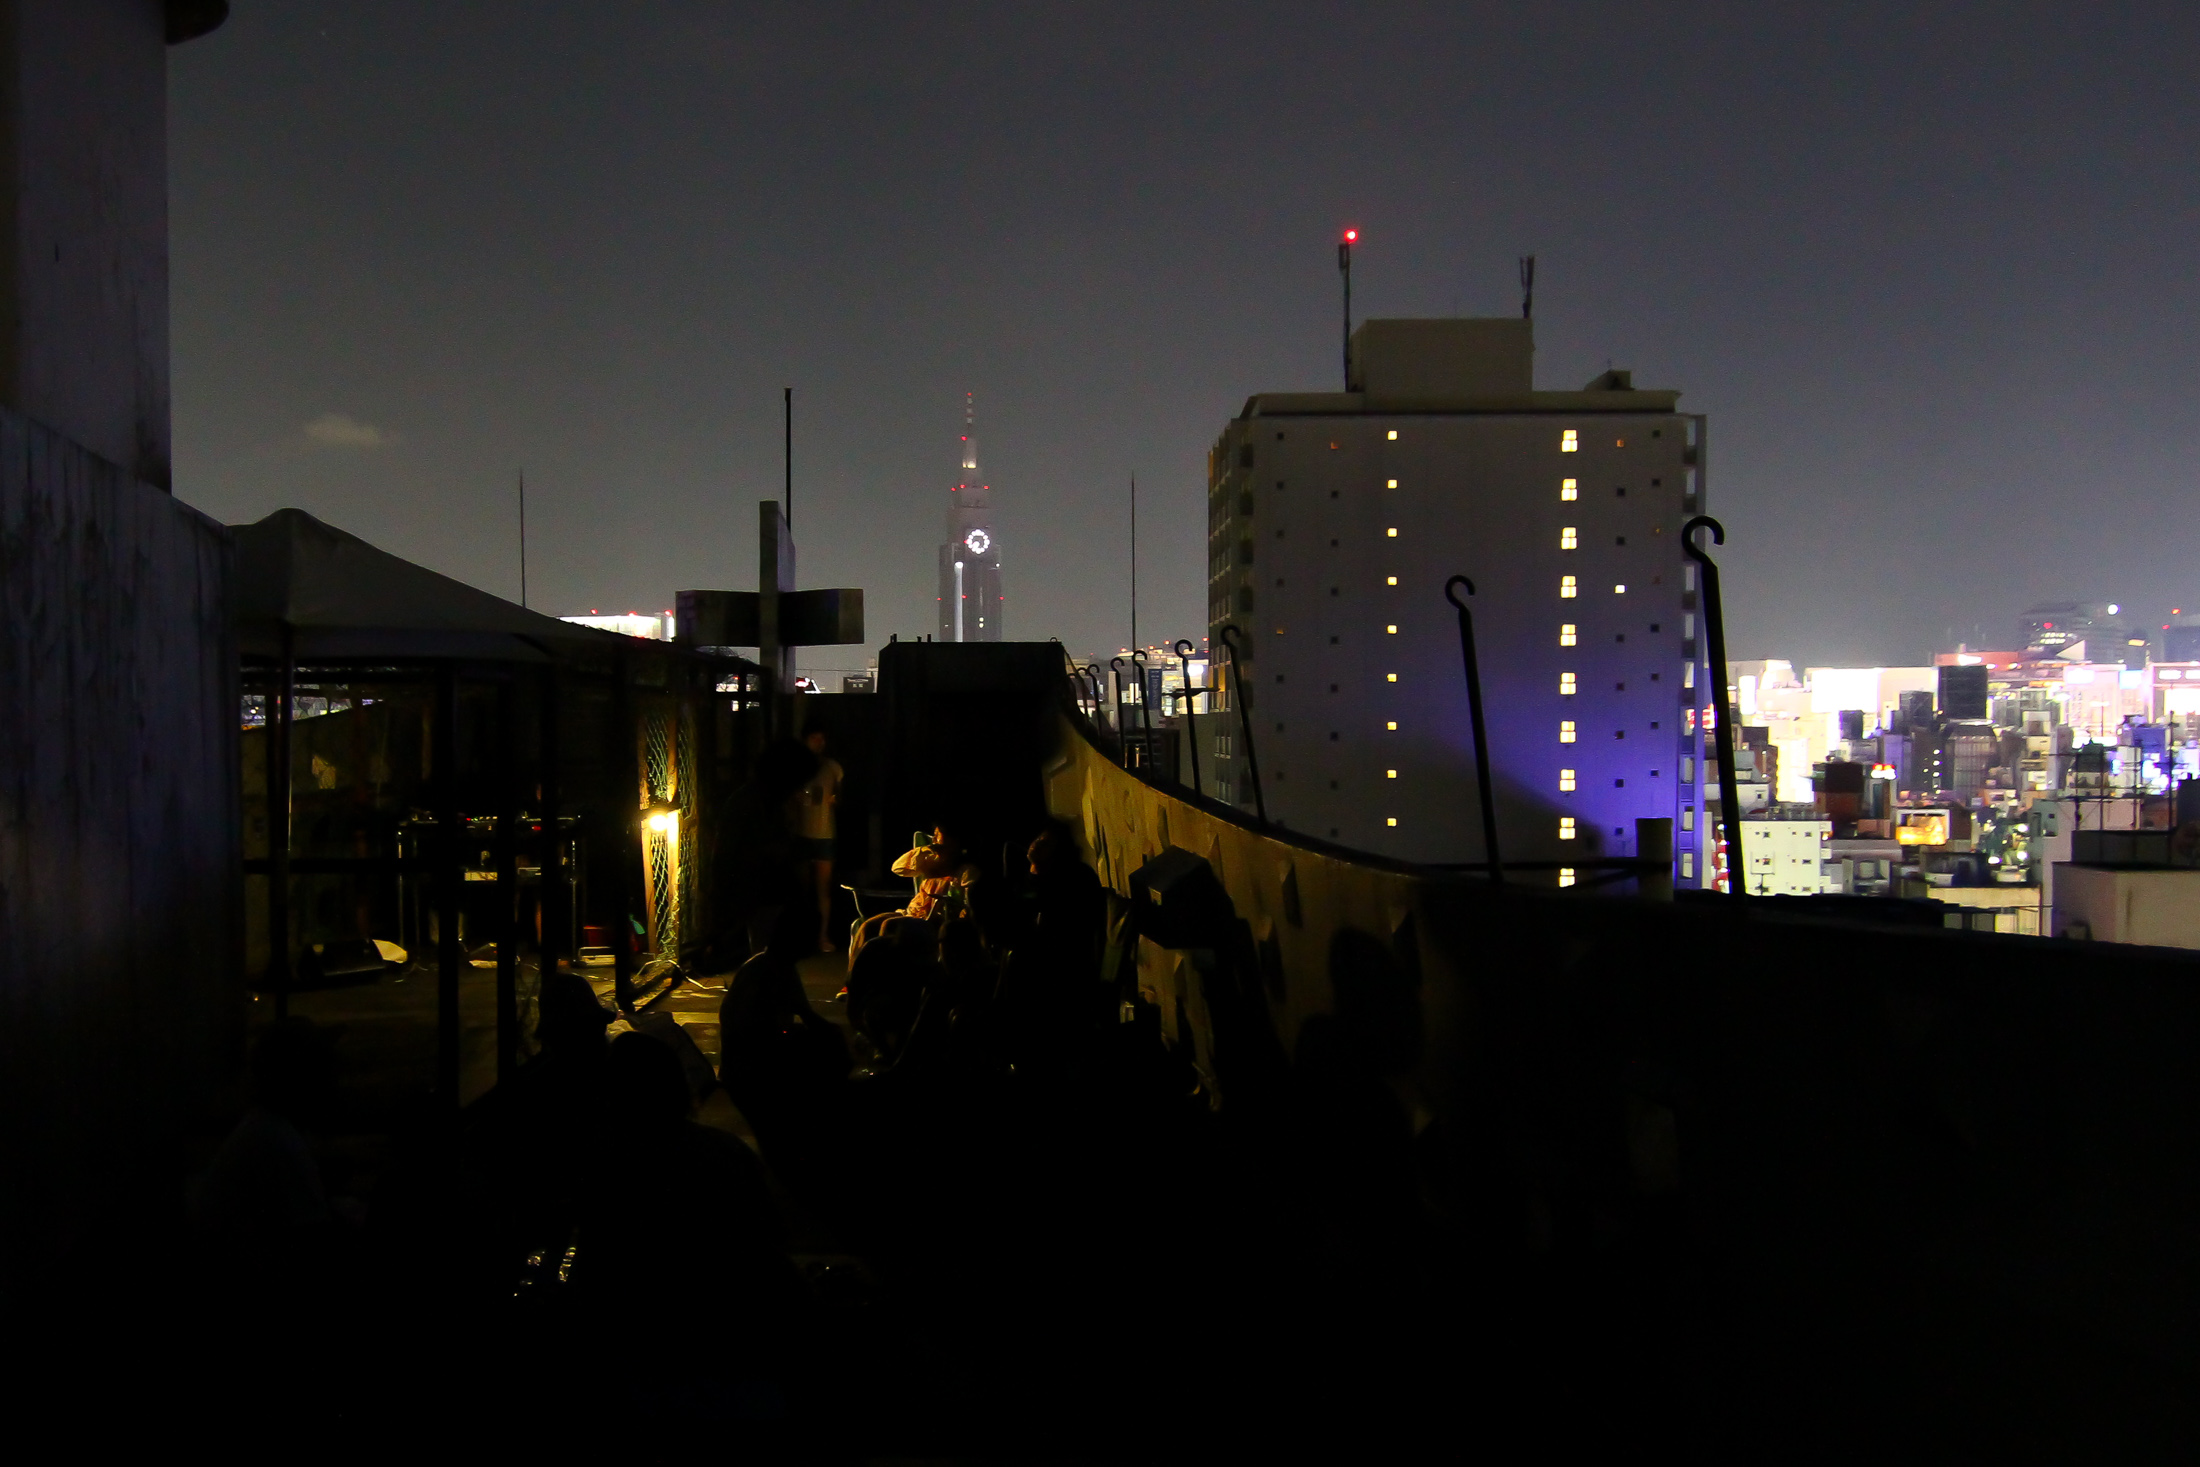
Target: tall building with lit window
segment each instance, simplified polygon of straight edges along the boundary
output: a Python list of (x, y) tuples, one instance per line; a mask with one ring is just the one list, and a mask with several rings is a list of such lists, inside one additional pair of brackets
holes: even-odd
[[(1635, 855), (1637, 818), (1674, 819), (1677, 881), (1699, 885), (1706, 869), (1705, 816), (1705, 687), (1693, 563), (1682, 554), (1681, 526), (1704, 506), (1705, 420), (1677, 413), (1678, 392), (1636, 390), (1627, 371), (1607, 372), (1578, 392), (1534, 390), (1532, 324), (1524, 319), (1370, 320), (1351, 336), (1347, 392), (1255, 395), (1214, 445), (1209, 464), (1210, 624), (1219, 660), (1224, 626), (1240, 628), (1242, 684), (1226, 696), (1246, 700), (1268, 814), (1296, 831), (1405, 860), (1466, 863), (1484, 860), (1470, 719), (1456, 615), (1444, 592), (1452, 575), (1470, 578), (1502, 856), (1509, 862), (1540, 863), (1586, 883), (1590, 859)], [(1237, 739), (1215, 740), (1224, 798), (1251, 810), (1250, 768)]]
[(950, 489), (945, 542), (938, 549), (937, 641), (1001, 642), (1003, 626), (1000, 542), (990, 516), (990, 488), (980, 478), (974, 432), (974, 400), (966, 400), (966, 421), (962, 444), (962, 476)]

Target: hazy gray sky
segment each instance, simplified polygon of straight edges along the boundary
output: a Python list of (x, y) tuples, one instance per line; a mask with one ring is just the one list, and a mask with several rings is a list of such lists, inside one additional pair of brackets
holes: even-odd
[(2200, 603), (2195, 506), (2200, 9), (2187, 5), (1565, 5), (745, 6), (697, 1), (237, 0), (226, 28), (171, 55), (177, 492), (230, 522), (293, 504), (464, 581), (517, 595), (513, 475), (529, 480), (532, 603), (548, 611), (664, 609), (682, 586), (753, 587), (755, 502), (780, 488), (780, 387), (797, 388), (796, 524), (805, 584), (864, 586), (874, 640), (926, 631), (964, 391), (978, 393), (980, 447), (1004, 547), (1010, 635), (1112, 650), (1128, 632), (1127, 476), (1140, 479), (1141, 630), (1204, 633), (1204, 450), (1250, 393), (1336, 384), (1336, 229), (1359, 226), (1355, 302), (1362, 316), (1516, 311), (1515, 255), (1538, 254), (1539, 385), (1574, 388), (1612, 362), (1712, 418), (1711, 508), (1725, 521), (1733, 654), (1905, 662), (1956, 636), (2003, 643), (2028, 601), (2100, 595), (2152, 611)]

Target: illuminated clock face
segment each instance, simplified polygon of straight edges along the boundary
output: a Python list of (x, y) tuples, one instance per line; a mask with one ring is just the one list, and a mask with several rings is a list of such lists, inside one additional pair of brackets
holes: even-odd
[(977, 528), (970, 531), (965, 540), (966, 547), (974, 555), (984, 555), (990, 548), (993, 539), (985, 528)]

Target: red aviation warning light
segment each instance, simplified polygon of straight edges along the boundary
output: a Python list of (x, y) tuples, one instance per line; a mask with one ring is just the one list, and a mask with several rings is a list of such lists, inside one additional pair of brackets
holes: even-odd
[(1357, 239), (1357, 229), (1347, 229), (1343, 235), (1344, 242), (1348, 244), (1355, 243)]

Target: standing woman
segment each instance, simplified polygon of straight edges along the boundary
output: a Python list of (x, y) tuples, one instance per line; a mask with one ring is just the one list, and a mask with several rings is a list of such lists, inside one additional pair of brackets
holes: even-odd
[(831, 929), (831, 923), (836, 817), (835, 811), (844, 774), (844, 768), (826, 754), (827, 737), (823, 729), (811, 729), (806, 736), (806, 744), (818, 760), (817, 771), (802, 791), (800, 810), (800, 848), (812, 874), (819, 917), (818, 949), (826, 954), (838, 951)]

